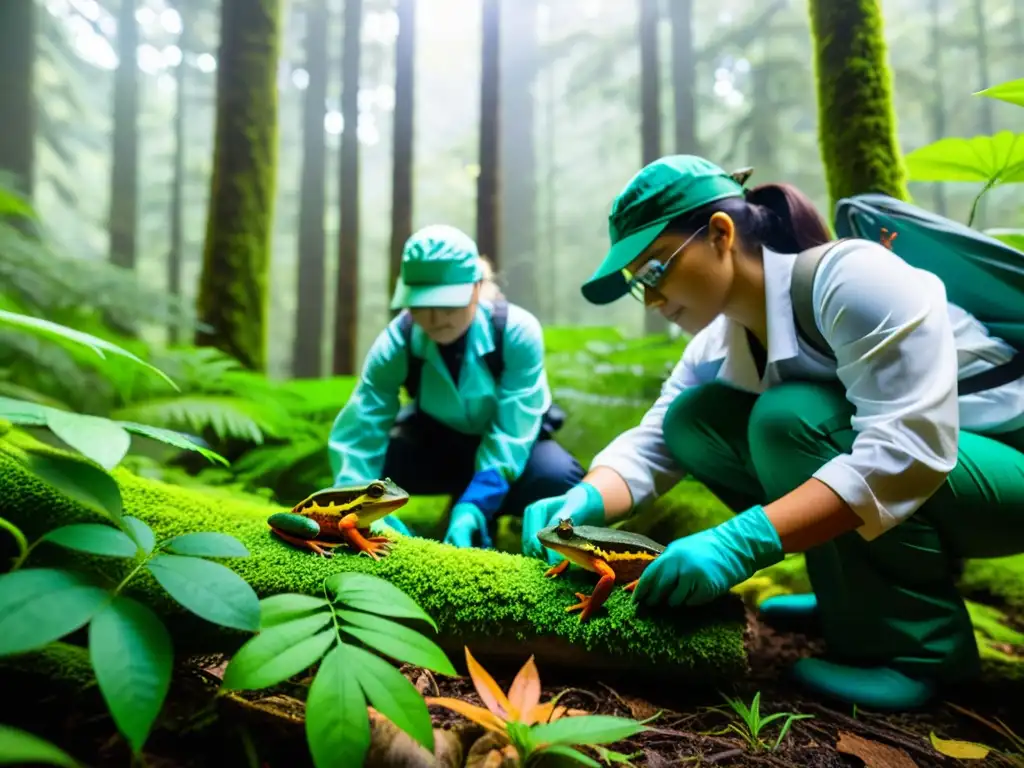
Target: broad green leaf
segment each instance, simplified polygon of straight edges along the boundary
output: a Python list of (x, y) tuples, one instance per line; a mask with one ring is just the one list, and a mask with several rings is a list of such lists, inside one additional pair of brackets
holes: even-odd
[(307, 695), (306, 708), (306, 734), (315, 768), (338, 768), (363, 765), (370, 742), (369, 716), (362, 690), (352, 671), (347, 646), (339, 644), (324, 657)]
[(571, 746), (572, 745), (613, 743), (645, 731), (646, 727), (631, 719), (604, 715), (564, 716), (554, 722), (535, 726), (532, 730), (532, 737), (538, 744)]
[(151, 528), (143, 521), (132, 516), (126, 516), (122, 518), (122, 524), (125, 530), (128, 534), (147, 555), (152, 553), (155, 546), (155, 535)]
[(257, 690), (272, 686), (297, 674), (315, 664), (327, 651), (336, 636), (334, 628), (320, 631), (333, 621), (330, 612), (326, 611), (265, 629), (247, 641), (232, 658), (225, 671), (223, 685), (224, 689), (245, 690)]
[(119, 464), (130, 448), (131, 436), (115, 422), (101, 417), (51, 409), (46, 412), (47, 425), (53, 433), (68, 445), (109, 471)]
[(198, 452), (212, 462), (219, 462), (225, 466), (229, 466), (228, 460), (219, 454), (194, 442), (182, 433), (172, 430), (129, 421), (117, 421), (119, 425), (126, 430), (161, 442), (176, 448)]
[(81, 346), (89, 349), (102, 359), (106, 357), (105, 352), (125, 358), (155, 373), (177, 391), (180, 391), (178, 386), (163, 372), (125, 349), (102, 339), (46, 320), (4, 310), (0, 310), (0, 324), (6, 324), (40, 337), (60, 343)]
[(9, 187), (7, 178), (1, 178), (0, 183), (0, 217), (19, 217), (37, 220), (38, 216), (31, 203), (27, 198)]
[(55, 487), (61, 492), (91, 510), (116, 522), (120, 522), (122, 513), (122, 500), (119, 486), (111, 475), (96, 466), (74, 458), (26, 451), (24, 461), (27, 467), (42, 480)]
[(948, 137), (919, 148), (907, 154), (905, 159), (911, 181), (974, 182), (1001, 184), (1024, 181), (1024, 134), (1015, 134), (1009, 131), (1003, 131), (993, 136), (977, 136), (970, 138)]
[(978, 91), (973, 95), (983, 96), (1003, 101), (1020, 106), (1024, 106), (1024, 78), (1010, 81)]
[(68, 548), (97, 555), (128, 558), (135, 556), (138, 551), (136, 543), (122, 531), (105, 524), (84, 523), (67, 525), (50, 531), (39, 539)]
[(47, 408), (40, 404), (7, 397), (0, 397), (0, 417), (7, 420), (16, 425), (45, 425)]
[(941, 739), (931, 732), (930, 739), (932, 746), (941, 754), (961, 760), (984, 759), (990, 754), (991, 748), (976, 743), (956, 740), (947, 740)]
[(286, 593), (271, 596), (260, 600), (260, 629), (263, 630), (303, 616), (320, 609), (326, 608), (329, 604), (325, 599), (307, 595), (294, 593)]
[(110, 600), (110, 594), (84, 574), (56, 569), (31, 568), (0, 575), (0, 657), (39, 649), (82, 627)]
[(0, 765), (11, 765), (20, 766), (38, 764), (61, 766), (65, 768), (81, 768), (81, 764), (58, 747), (32, 734), (4, 724), (0, 724)]
[(388, 619), (364, 613), (339, 609), (336, 614), (342, 623), (341, 629), (379, 652), (395, 659), (429, 669), (444, 674), (453, 676), (457, 674), (443, 650), (431, 640), (418, 632)]
[(326, 579), (327, 591), (335, 593), (337, 601), (341, 602), (354, 609), (370, 613), (398, 618), (411, 618), (426, 621), (436, 632), (437, 626), (435, 622), (411, 597), (387, 580), (368, 574), (350, 572), (334, 574)]
[(165, 546), (167, 550), (175, 554), (202, 557), (248, 557), (250, 553), (240, 541), (231, 535), (213, 532), (196, 532), (177, 536), (168, 541)]
[(601, 764), (592, 758), (570, 747), (562, 745), (555, 745), (543, 749), (537, 754), (541, 754), (557, 756), (577, 762), (590, 768), (602, 768)]
[(433, 728), (430, 713), (422, 696), (410, 682), (392, 665), (374, 654), (354, 646), (346, 646), (344, 652), (351, 670), (357, 678), (366, 698), (373, 707), (430, 752), (434, 751)]
[(227, 567), (211, 561), (190, 557), (164, 554), (155, 556), (146, 566), (164, 589), (180, 604), (200, 617), (217, 624), (242, 630), (255, 631), (259, 628), (260, 610), (258, 597), (249, 584)]
[(170, 686), (173, 661), (172, 641), (166, 627), (151, 609), (133, 599), (119, 595), (94, 617), (89, 627), (89, 649), (91, 662), (100, 690), (118, 728), (125, 737), (135, 754), (139, 754), (162, 707)]
[(999, 240), (1013, 248), (1024, 252), (1024, 229), (993, 228), (985, 230), (984, 234)]

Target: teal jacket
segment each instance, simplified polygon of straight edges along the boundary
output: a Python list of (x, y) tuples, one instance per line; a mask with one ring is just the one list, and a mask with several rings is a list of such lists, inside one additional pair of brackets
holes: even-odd
[[(522, 473), (538, 435), (542, 420), (552, 401), (544, 365), (544, 345), (541, 325), (530, 312), (509, 303), (503, 348), (504, 370), (500, 381), (496, 383), (482, 357), (495, 349), (490, 320), (491, 304), (481, 301), (469, 330), (459, 382), (453, 381), (435, 343), (415, 324), (411, 333), (412, 352), (423, 360), (418, 403), (421, 410), (456, 431), (483, 437), (476, 455), (475, 476), (458, 501), (475, 503), (489, 517), (497, 511), (509, 488)], [(400, 409), (399, 393), (407, 373), (408, 352), (396, 318), (378, 336), (367, 355), (360, 380), (351, 397), (334, 422), (329, 439), (329, 455), (336, 486), (363, 483), (381, 476), (390, 430)]]

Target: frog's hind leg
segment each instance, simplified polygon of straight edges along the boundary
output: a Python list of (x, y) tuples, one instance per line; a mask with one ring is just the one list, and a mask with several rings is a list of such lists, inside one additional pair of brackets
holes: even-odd
[(358, 528), (358, 517), (354, 512), (342, 518), (338, 523), (338, 528), (350, 546), (361, 554), (365, 554), (375, 560), (379, 560), (381, 555), (387, 555), (393, 542), (385, 537), (381, 536), (367, 536), (370, 532), (368, 528)]
[(338, 546), (341, 542), (327, 542), (301, 538), (286, 534), (275, 528), (271, 528), (272, 533), (287, 542), (297, 547), (309, 550), (322, 557), (328, 558), (332, 557), (332, 553), (324, 549), (324, 547), (331, 548)]
[(581, 593), (576, 593), (576, 597), (581, 601), (577, 604), (566, 608), (567, 613), (581, 609), (580, 622), (586, 621), (594, 611), (601, 607), (611, 593), (615, 583), (615, 574), (611, 567), (601, 559), (591, 559), (591, 568), (601, 576), (591, 596), (587, 596)]

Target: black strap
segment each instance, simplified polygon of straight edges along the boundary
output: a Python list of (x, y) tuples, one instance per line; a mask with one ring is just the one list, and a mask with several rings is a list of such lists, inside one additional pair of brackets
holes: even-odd
[[(508, 305), (506, 300), (498, 299), (493, 305), (490, 319), (494, 341), (494, 349), (485, 355), (483, 359), (495, 381), (500, 381), (504, 368), (503, 352), (505, 327), (507, 323)], [(412, 353), (411, 341), (413, 322), (411, 314), (407, 309), (399, 315), (399, 329), (402, 335), (407, 352), (407, 376), (403, 384), (410, 398), (417, 399), (418, 395), (424, 359)]]
[[(834, 242), (806, 250), (798, 254), (794, 267), (791, 286), (792, 304), (798, 332), (812, 347), (830, 359), (835, 359), (834, 353), (818, 328), (814, 318), (813, 285), (817, 269), (821, 261), (833, 246), (848, 239), (844, 238)], [(1019, 351), (1007, 362), (958, 381), (958, 395), (962, 396), (998, 388), (1024, 376), (1024, 351)]]

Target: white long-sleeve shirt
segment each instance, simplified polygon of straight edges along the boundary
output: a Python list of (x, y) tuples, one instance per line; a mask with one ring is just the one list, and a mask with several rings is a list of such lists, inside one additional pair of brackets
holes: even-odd
[(1008, 361), (1016, 351), (1009, 344), (990, 336), (984, 326), (961, 308), (947, 302), (944, 285), (936, 275), (912, 267), (880, 244), (856, 239), (834, 247), (819, 264), (812, 292), (816, 323), (835, 354), (835, 361), (818, 354), (797, 332), (790, 292), (795, 255), (764, 251), (768, 344), (764, 376), (760, 378), (743, 326), (721, 315), (691, 340), (655, 402), (637, 425), (618, 436), (594, 458), (590, 469), (601, 466), (613, 469), (627, 482), (635, 506), (668, 491), (685, 476), (666, 447), (661, 425), (668, 406), (687, 387), (718, 380), (758, 394), (787, 380), (840, 380), (855, 411), (851, 424), (857, 434), (851, 452), (829, 460), (813, 475), (845, 500), (864, 522), (858, 532), (870, 541), (912, 514), (935, 492), (956, 465), (959, 428), (989, 434), (1024, 428), (1024, 379), (994, 389), (958, 397), (957, 380)]

